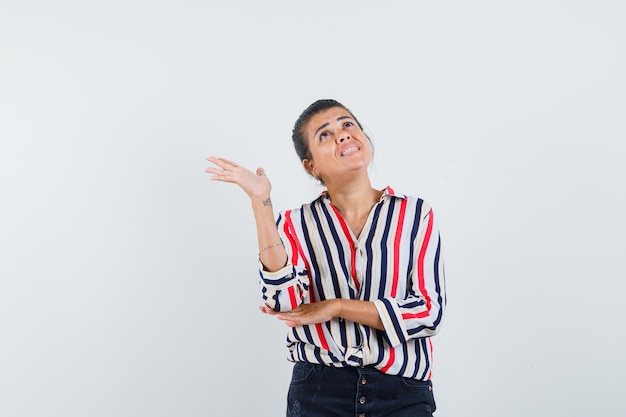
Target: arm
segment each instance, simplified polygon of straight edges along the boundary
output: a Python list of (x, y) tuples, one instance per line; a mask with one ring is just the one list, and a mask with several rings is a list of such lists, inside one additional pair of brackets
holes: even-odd
[(220, 168), (209, 167), (204, 171), (214, 175), (210, 178), (215, 181), (234, 183), (241, 187), (251, 199), (252, 208), (256, 224), (259, 250), (259, 258), (267, 271), (277, 271), (286, 265), (287, 254), (278, 233), (274, 220), (274, 214), (270, 196), (271, 184), (262, 168), (258, 168), (255, 173), (228, 160), (209, 156), (208, 160)]
[(262, 312), (275, 316), (279, 319), (284, 321), (287, 326), (292, 327), (303, 325), (321, 323), (328, 321), (335, 317), (355, 322), (380, 330), (384, 330), (384, 327), (374, 302), (337, 298), (314, 303), (302, 304), (292, 311), (278, 313), (267, 306), (261, 307)]
[(428, 205), (424, 204), (420, 223), (418, 231), (414, 240), (414, 260), (410, 272), (410, 278), (407, 297), (403, 299), (396, 299), (389, 297), (374, 301), (387, 335), (393, 347), (405, 342), (409, 339), (433, 336), (438, 332), (444, 313), (446, 302), (444, 270), (441, 254), (441, 245), (439, 233), (434, 214)]
[(263, 296), (267, 306), (277, 311), (281, 310), (286, 311), (295, 309), (302, 301), (306, 295), (308, 286), (308, 273), (300, 256), (296, 264), (292, 266), (293, 249), (291, 242), (293, 237), (283, 230), (285, 223), (280, 223), (282, 236), (276, 225), (270, 197), (271, 185), (262, 168), (258, 168), (255, 173), (228, 160), (222, 158), (208, 157), (209, 161), (219, 168), (210, 167), (205, 170), (212, 175), (211, 180), (233, 183), (239, 185), (251, 199), (252, 208), (256, 223), (259, 252), (260, 270)]

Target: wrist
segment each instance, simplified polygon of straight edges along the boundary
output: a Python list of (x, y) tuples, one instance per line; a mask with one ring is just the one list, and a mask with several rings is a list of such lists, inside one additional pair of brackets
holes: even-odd
[(270, 207), (272, 206), (272, 202), (269, 194), (265, 194), (267, 195), (251, 196), (250, 197), (253, 205), (255, 206)]
[(344, 314), (343, 305), (343, 298), (339, 298), (335, 300), (339, 301), (335, 304), (337, 305), (335, 309), (336, 311), (335, 317), (338, 317), (340, 321), (343, 321), (343, 312)]

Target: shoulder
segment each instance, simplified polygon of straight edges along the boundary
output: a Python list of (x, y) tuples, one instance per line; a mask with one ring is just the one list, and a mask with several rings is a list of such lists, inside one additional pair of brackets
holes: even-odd
[(432, 209), (432, 207), (429, 202), (420, 197), (406, 194), (399, 192), (391, 187), (387, 186), (383, 191), (382, 199), (390, 202), (395, 200), (399, 200), (404, 201), (404, 204), (409, 207), (413, 207), (419, 211), (424, 214), (428, 214)]

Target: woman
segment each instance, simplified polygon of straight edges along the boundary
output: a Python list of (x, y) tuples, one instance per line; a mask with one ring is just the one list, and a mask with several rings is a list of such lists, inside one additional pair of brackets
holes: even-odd
[(245, 191), (251, 199), (258, 235), (261, 284), (265, 305), (260, 310), (285, 322), (290, 328), (287, 338), (290, 358), (295, 363), (288, 395), (287, 416), (343, 417), (348, 416), (432, 416), (435, 406), (431, 383), (432, 349), (430, 338), (438, 332), (446, 302), (443, 265), (440, 250), (440, 241), (433, 211), (424, 200), (399, 194), (389, 187), (379, 190), (372, 188), (368, 173), (373, 151), (369, 139), (356, 118), (346, 107), (334, 100), (318, 100), (303, 112), (294, 126), (292, 140), (305, 170), (327, 188), (317, 199), (296, 209), (281, 212), (276, 223), (270, 196), (271, 184), (261, 167), (254, 173), (226, 159), (211, 157), (207, 159), (217, 167), (206, 168), (213, 180), (235, 183)]

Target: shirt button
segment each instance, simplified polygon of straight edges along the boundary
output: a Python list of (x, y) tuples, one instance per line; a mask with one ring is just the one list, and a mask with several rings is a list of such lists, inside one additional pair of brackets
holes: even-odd
[(364, 378), (362, 378), (361, 383), (363, 385), (365, 385), (367, 382), (368, 381)]
[(361, 397), (359, 400), (359, 401), (360, 404), (364, 404), (366, 402), (366, 398), (365, 397)]
[(354, 250), (357, 250), (359, 247), (357, 242), (354, 242), (353, 247)]

